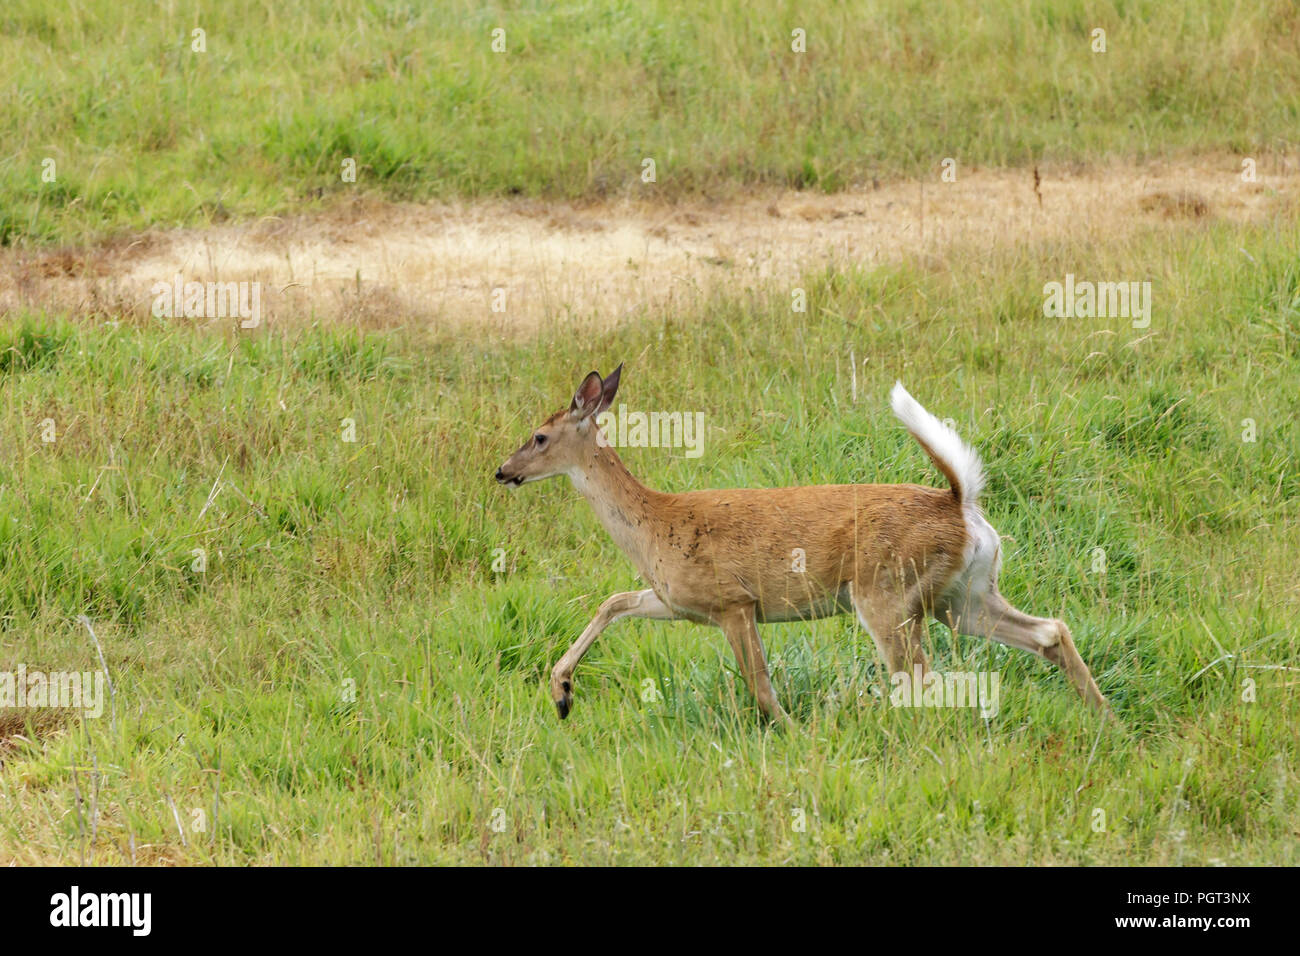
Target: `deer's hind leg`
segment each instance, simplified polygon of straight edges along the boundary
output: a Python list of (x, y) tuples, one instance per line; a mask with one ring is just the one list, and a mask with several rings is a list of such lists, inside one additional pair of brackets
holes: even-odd
[(923, 676), (928, 672), (929, 666), (922, 644), (925, 618), (918, 603), (914, 608), (905, 598), (878, 588), (874, 589), (855, 581), (850, 588), (851, 601), (860, 622), (870, 635), (891, 676), (901, 672), (911, 676), (918, 671)]
[(959, 633), (972, 636), (981, 636), (1037, 654), (1060, 667), (1082, 698), (1091, 706), (1104, 713), (1109, 713), (1109, 707), (1074, 644), (1071, 633), (1063, 620), (1033, 617), (1011, 606), (992, 585), (981, 591), (967, 595), (959, 613), (954, 615), (948, 623)]

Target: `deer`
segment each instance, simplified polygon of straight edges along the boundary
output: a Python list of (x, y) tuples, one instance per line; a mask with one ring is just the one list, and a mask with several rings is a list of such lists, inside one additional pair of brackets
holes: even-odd
[(564, 474), (593, 508), (597, 518), (649, 587), (612, 594), (550, 672), (550, 694), (561, 721), (573, 710), (575, 668), (607, 627), (619, 619), (685, 620), (718, 627), (726, 637), (747, 687), (768, 719), (785, 724), (789, 719), (772, 687), (758, 624), (855, 613), (891, 674), (923, 677), (930, 671), (922, 640), (931, 617), (959, 634), (985, 638), (1038, 655), (1059, 667), (1085, 702), (1105, 716), (1111, 713), (1063, 620), (1031, 616), (1010, 605), (998, 591), (1002, 541), (978, 505), (986, 474), (979, 454), (918, 403), (899, 381), (890, 395), (892, 411), (949, 483), (947, 489), (909, 484), (842, 484), (763, 489), (721, 489), (666, 493), (649, 488), (630, 474), (597, 421), (617, 396), (623, 364), (606, 377), (593, 370), (582, 381), (568, 406), (554, 413), (495, 471), (496, 482), (512, 488)]

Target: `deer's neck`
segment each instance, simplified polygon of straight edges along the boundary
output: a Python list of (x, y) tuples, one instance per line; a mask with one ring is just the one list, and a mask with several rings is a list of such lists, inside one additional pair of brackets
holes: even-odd
[(601, 523), (618, 545), (649, 581), (653, 557), (653, 511), (656, 503), (663, 495), (641, 484), (627, 469), (612, 448), (595, 446), (582, 466), (569, 473), (576, 488), (588, 500)]

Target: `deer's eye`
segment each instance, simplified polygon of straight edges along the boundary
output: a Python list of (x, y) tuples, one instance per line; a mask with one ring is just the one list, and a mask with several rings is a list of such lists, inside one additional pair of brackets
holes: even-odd
[(534, 440), (538, 448), (545, 447), (547, 440), (547, 436), (541, 433), (538, 433), (534, 435)]

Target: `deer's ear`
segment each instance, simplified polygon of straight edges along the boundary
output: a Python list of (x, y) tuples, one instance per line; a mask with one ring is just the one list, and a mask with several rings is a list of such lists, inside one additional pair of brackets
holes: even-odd
[(602, 379), (598, 372), (593, 371), (588, 374), (579, 387), (573, 398), (569, 411), (571, 416), (579, 420), (587, 418), (595, 412), (602, 397)]
[(608, 377), (603, 380), (601, 391), (600, 403), (596, 411), (597, 416), (610, 407), (616, 395), (618, 389), (623, 363), (618, 366)]

